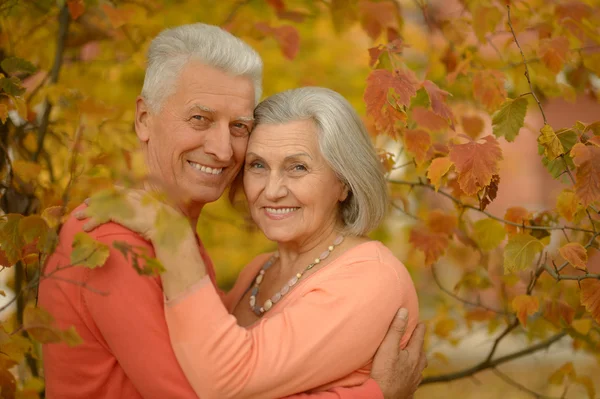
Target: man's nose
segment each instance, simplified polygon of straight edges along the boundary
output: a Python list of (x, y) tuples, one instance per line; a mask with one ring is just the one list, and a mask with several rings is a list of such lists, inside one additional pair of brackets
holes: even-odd
[(233, 155), (230, 131), (229, 130), (229, 125), (224, 123), (216, 123), (207, 133), (207, 135), (204, 146), (205, 153), (212, 155), (219, 161), (228, 162)]

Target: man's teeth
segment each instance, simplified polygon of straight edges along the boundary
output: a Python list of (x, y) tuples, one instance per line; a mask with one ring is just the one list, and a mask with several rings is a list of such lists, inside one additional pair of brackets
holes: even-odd
[(294, 211), (298, 209), (299, 208), (266, 208), (267, 212), (277, 214), (286, 214)]
[(223, 170), (223, 168), (213, 168), (201, 165), (200, 164), (189, 161), (189, 164), (196, 169), (205, 173), (216, 175), (220, 174)]

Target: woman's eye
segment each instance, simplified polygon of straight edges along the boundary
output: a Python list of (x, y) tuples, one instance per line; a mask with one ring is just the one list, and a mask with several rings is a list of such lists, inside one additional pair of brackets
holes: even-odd
[(265, 167), (259, 162), (253, 162), (249, 164), (249, 167), (253, 169), (262, 169)]
[(293, 168), (294, 171), (307, 171), (307, 169), (304, 165), (300, 164), (296, 164), (298, 165), (294, 165)]

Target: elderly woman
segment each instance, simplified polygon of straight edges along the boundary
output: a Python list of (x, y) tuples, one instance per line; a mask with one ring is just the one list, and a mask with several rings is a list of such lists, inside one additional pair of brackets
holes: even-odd
[[(167, 300), (165, 312), (173, 348), (180, 364), (196, 393), (202, 398), (275, 398), (299, 392), (326, 390), (332, 387), (358, 385), (368, 379), (372, 359), (397, 309), (403, 307), (409, 310), (409, 324), (402, 345), (406, 343), (417, 323), (418, 306), (415, 288), (406, 269), (385, 246), (365, 236), (383, 220), (387, 205), (386, 182), (373, 146), (359, 117), (343, 97), (329, 89), (309, 87), (278, 93), (260, 103), (255, 112), (257, 124), (249, 140), (243, 172), (243, 186), (252, 218), (264, 234), (279, 246), (276, 252), (257, 256), (242, 272), (224, 304), (206, 273), (202, 259), (194, 249), (194, 231), (190, 228), (178, 250), (162, 249), (160, 240), (153, 240), (157, 255), (168, 271), (162, 275)], [(152, 218), (146, 217), (136, 221), (116, 220), (132, 229), (154, 237)], [(200, 281), (181, 292), (168, 287), (186, 286), (180, 281), (193, 268)]]

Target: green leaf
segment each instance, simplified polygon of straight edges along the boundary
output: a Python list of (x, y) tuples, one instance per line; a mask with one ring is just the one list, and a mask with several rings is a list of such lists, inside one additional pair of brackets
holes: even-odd
[(38, 215), (31, 215), (20, 220), (19, 225), (19, 232), (25, 244), (29, 244), (37, 240), (37, 247), (41, 252), (45, 247), (47, 238), (50, 229), (44, 219)]
[(134, 217), (135, 211), (121, 193), (115, 190), (110, 189), (101, 191), (93, 195), (87, 209), (87, 213), (101, 223), (107, 222), (113, 218), (124, 220)]
[(167, 211), (164, 207), (160, 207), (156, 213), (155, 228), (156, 233), (153, 240), (157, 246), (166, 247), (176, 249), (180, 243), (185, 237), (186, 233), (190, 231), (190, 225), (188, 220), (184, 216)]
[(543, 250), (543, 245), (540, 241), (528, 234), (516, 234), (510, 238), (508, 243), (505, 248), (504, 253), (504, 266), (505, 274), (516, 272), (529, 268), (533, 262), (536, 255)]
[(76, 233), (72, 245), (71, 260), (72, 265), (78, 265), (90, 268), (95, 268), (103, 265), (108, 257), (110, 252), (109, 247), (105, 244), (97, 241), (87, 234), (82, 232)]
[(11, 265), (17, 262), (21, 256), (22, 249), (25, 244), (19, 231), (19, 225), (23, 216), (19, 214), (10, 214), (3, 216), (0, 220), (0, 247), (5, 254), (8, 261)]
[(3, 60), (0, 65), (5, 72), (9, 74), (13, 74), (19, 72), (24, 72), (28, 74), (32, 74), (36, 71), (36, 67), (28, 61), (20, 58), (15, 57), (11, 57)]
[(17, 77), (12, 77), (8, 78), (4, 77), (0, 79), (0, 88), (6, 93), (11, 96), (18, 97), (25, 93), (26, 89), (22, 87), (21, 82)]
[(487, 218), (478, 221), (474, 224), (473, 237), (475, 241), (482, 250), (489, 251), (499, 246), (506, 236), (506, 231), (503, 224), (495, 220)]
[(420, 106), (426, 108), (428, 108), (430, 104), (430, 100), (428, 94), (424, 88), (420, 88), (417, 92), (416, 96), (412, 97), (410, 105), (410, 108), (415, 108), (413, 107)]
[(512, 142), (518, 134), (520, 129), (524, 126), (524, 122), (528, 104), (527, 100), (524, 98), (518, 98), (514, 100), (510, 99), (503, 103), (501, 107), (494, 115), (492, 120), (493, 128), (493, 132), (496, 137), (504, 136), (508, 142)]
[(566, 152), (569, 152), (576, 143), (579, 142), (578, 135), (573, 129), (560, 129), (555, 133)]

